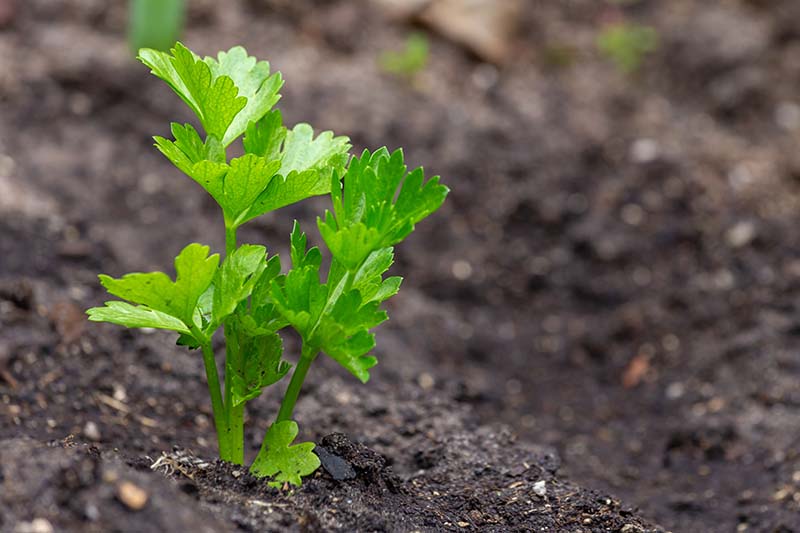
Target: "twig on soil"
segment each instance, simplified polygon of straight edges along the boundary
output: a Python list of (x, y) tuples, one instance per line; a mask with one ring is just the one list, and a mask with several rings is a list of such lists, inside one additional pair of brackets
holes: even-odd
[(46, 387), (51, 383), (55, 381), (63, 375), (60, 370), (53, 370), (43, 375), (41, 379), (38, 381), (37, 385), (40, 390), (44, 389)]
[(20, 383), (16, 380), (8, 369), (9, 353), (8, 347), (4, 344), (0, 346), (0, 378), (4, 381), (13, 389), (17, 389)]
[(3, 361), (0, 361), (0, 378), (4, 381), (9, 385), (11, 389), (18, 389), (19, 383), (12, 375), (8, 369), (4, 368), (5, 364)]

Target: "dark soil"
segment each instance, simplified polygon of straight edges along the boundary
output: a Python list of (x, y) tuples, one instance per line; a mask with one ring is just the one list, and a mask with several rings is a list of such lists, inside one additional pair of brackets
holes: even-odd
[[(321, 438), (323, 467), (296, 492), (274, 490), (239, 466), (207, 460), (179, 448), (154, 460), (109, 450), (100, 453), (100, 445), (79, 445), (70, 440), (46, 444), (21, 438), (0, 441), (0, 460), (3, 466), (2, 527), (33, 521), (32, 517), (47, 521), (59, 531), (297, 531), (457, 531), (468, 530), (507, 531), (603, 531), (654, 532), (663, 530), (648, 525), (613, 498), (554, 477), (559, 463), (552, 453), (520, 442), (506, 429), (495, 430), (477, 426), (466, 406), (455, 403), (451, 396), (407, 386), (392, 390), (372, 389), (355, 400), (350, 386), (335, 378), (313, 391), (298, 413), (307, 424), (329, 425), (346, 411), (350, 421), (334, 424), (350, 434), (359, 434), (375, 450), (338, 433)], [(123, 487), (132, 485), (148, 495), (143, 507), (123, 495)]]
[[(463, 47), (431, 33), (431, 65), (412, 82), (388, 76), (375, 67), (378, 51), (401, 45), (410, 25), (387, 17), (375, 3), (340, 0), (193, 2), (187, 44), (207, 55), (236, 44), (272, 61), (287, 80), (281, 105), (288, 122), (304, 121), (351, 136), (356, 147), (403, 146), (408, 160), (442, 176), (453, 192), (442, 211), (399, 249), (397, 271), (407, 281), (389, 309), (393, 320), (379, 331), (379, 366), (367, 387), (354, 383), (327, 361), (312, 371), (297, 411), (302, 432), (355, 471), (356, 477), (337, 481), (323, 469), (292, 495), (266, 488), (229, 465), (217, 464), (201, 363), (195, 355), (171, 346), (171, 337), (85, 323), (82, 310), (103, 300), (95, 275), (163, 269), (186, 242), (199, 241), (223, 248), (218, 215), (212, 203), (152, 148), (151, 135), (167, 133), (170, 120), (190, 120), (178, 99), (131, 59), (124, 45), (124, 6), (85, 0), (15, 2), (0, 0), (0, 419), (0, 530), (21, 531), (39, 517), (58, 530), (302, 529), (646, 531), (653, 522), (673, 531), (800, 531), (800, 135), (800, 5), (794, 0), (628, 2), (625, 7), (596, 0), (540, 3), (524, 12), (505, 67), (489, 66)], [(597, 53), (594, 42), (602, 23), (623, 18), (656, 26), (662, 43), (637, 74), (623, 75)], [(248, 225), (242, 239), (284, 248), (293, 217), (310, 230), (325, 200), (283, 210)], [(279, 398), (274, 392), (253, 403), (248, 424), (248, 453), (254, 454)], [(150, 494), (145, 508), (134, 514), (118, 496), (124, 480)]]

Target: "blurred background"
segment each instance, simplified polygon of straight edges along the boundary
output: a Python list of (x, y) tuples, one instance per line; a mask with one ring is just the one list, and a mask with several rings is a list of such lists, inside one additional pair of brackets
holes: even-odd
[[(82, 309), (101, 300), (95, 274), (163, 269), (186, 242), (201, 241), (223, 249), (220, 218), (212, 202), (152, 147), (152, 135), (168, 135), (170, 122), (192, 119), (180, 100), (133, 58), (132, 47), (147, 43), (162, 47), (179, 33), (190, 48), (206, 56), (239, 44), (283, 73), (286, 82), (279, 105), (288, 124), (304, 121), (352, 138), (354, 150), (404, 147), (407, 161), (441, 177), (453, 191), (444, 207), (399, 248), (396, 272), (407, 279), (378, 335), (380, 365), (372, 381), (450, 390), (459, 401), (473, 404), (482, 422), (510, 424), (522, 439), (556, 448), (566, 473), (581, 485), (609, 491), (674, 531), (800, 531), (800, 31), (800, 1), (790, 0), (251, 0), (130, 3), (95, 0), (0, 0), (0, 292), (8, 302), (34, 290), (39, 313), (53, 325), (51, 338), (18, 328), (0, 341), (0, 377), (18, 381), (36, 362), (11, 354), (15, 345), (53, 344), (75, 356), (74, 372), (91, 375), (83, 384), (116, 390), (103, 376), (110, 371), (130, 390), (144, 386), (131, 367), (115, 368), (77, 343), (85, 328)], [(311, 233), (325, 198), (264, 216), (244, 228), (241, 239), (283, 249), (294, 217)], [(80, 414), (33, 429), (40, 432), (87, 431)], [(45, 416), (34, 391), (18, 383), (30, 420)], [(193, 370), (174, 370), (201, 376), (199, 360), (186, 357)], [(126, 437), (101, 427), (111, 443)], [(141, 449), (171, 446), (154, 438)], [(23, 276), (34, 289), (19, 289)], [(138, 351), (125, 360), (137, 365)]]

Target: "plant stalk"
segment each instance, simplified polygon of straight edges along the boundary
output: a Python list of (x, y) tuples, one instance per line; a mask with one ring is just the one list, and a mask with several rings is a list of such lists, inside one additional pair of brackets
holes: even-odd
[[(224, 459), (235, 464), (244, 464), (244, 412), (245, 404), (234, 405), (233, 398), (233, 377), (235, 372), (241, 372), (243, 364), (239, 350), (239, 340), (237, 332), (231, 323), (226, 320), (224, 324), (224, 332), (226, 348), (225, 383), (225, 404), (227, 408), (225, 415), (225, 432), (229, 448), (229, 457)], [(225, 236), (226, 246), (226, 260), (231, 257), (237, 246), (236, 226), (230, 227), (226, 224)]]
[(307, 373), (311, 364), (318, 355), (318, 351), (314, 348), (304, 344), (302, 350), (300, 359), (297, 364), (281, 404), (276, 422), (291, 420), (294, 408)]
[[(211, 399), (213, 416), (216, 430), (220, 457), (224, 459), (230, 455), (230, 450), (229, 441), (224, 433), (226, 422), (226, 411), (220, 389), (220, 383), (213, 349), (209, 340), (205, 340), (201, 342), (201, 349), (203, 357), (208, 387)], [(197, 328), (193, 328), (192, 332), (198, 340), (205, 338)]]

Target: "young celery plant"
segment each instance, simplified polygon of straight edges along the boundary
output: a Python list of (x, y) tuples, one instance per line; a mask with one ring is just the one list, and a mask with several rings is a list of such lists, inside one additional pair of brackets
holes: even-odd
[[(200, 244), (190, 244), (175, 258), (176, 281), (161, 272), (129, 274), (117, 279), (101, 275), (101, 282), (108, 292), (129, 302), (113, 301), (87, 311), (91, 320), (109, 322), (129, 327), (161, 328), (179, 333), (178, 344), (200, 350), (204, 361), (221, 459), (244, 464), (244, 412), (246, 402), (259, 396), (264, 388), (282, 379), (292, 367), (282, 359), (283, 345), (279, 331), (289, 326), (301, 335), (302, 351), (275, 422), (270, 427), (250, 471), (273, 479), (273, 484), (296, 483), (319, 467), (319, 459), (312, 454), (313, 443), (292, 444), (299, 430), (291, 416), (309, 366), (323, 351), (364, 382), (377, 361), (370, 353), (376, 342), (370, 330), (388, 318), (379, 305), (399, 290), (400, 277), (383, 277), (393, 262), (393, 245), (404, 239), (421, 219), (436, 211), (449, 191), (434, 178), (425, 182), (421, 168), (408, 173), (400, 150), (390, 154), (385, 148), (348, 161), (349, 139), (324, 132), (315, 137), (311, 126), (300, 123), (290, 130), (283, 126), (280, 111), (272, 110), (282, 83), (280, 73), (270, 73), (269, 63), (256, 61), (239, 46), (203, 60), (178, 42), (170, 54), (144, 49), (139, 58), (177, 93), (195, 113), (205, 133), (204, 139), (192, 125), (172, 124), (173, 139), (155, 137), (157, 149), (212, 196), (222, 209), (226, 245), (224, 261)], [(317, 221), (319, 231), (333, 258), (324, 284), (320, 279), (321, 250), (306, 247), (306, 237), (296, 222), (291, 237), (291, 270), (282, 275), (278, 256), (268, 257), (264, 246), (237, 243), (237, 229), (253, 218), (309, 197), (332, 194), (333, 210)], [(220, 381), (211, 338), (221, 327), (225, 342), (224, 383)], [(245, 154), (229, 160), (225, 150), (240, 136)]]

